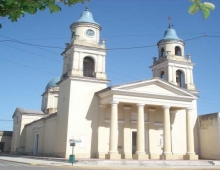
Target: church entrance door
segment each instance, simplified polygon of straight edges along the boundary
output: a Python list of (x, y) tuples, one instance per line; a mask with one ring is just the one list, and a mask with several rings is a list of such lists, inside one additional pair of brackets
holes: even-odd
[(34, 146), (34, 150), (33, 154), (36, 155), (37, 155), (38, 149), (39, 142), (38, 144), (39, 140), (39, 134), (36, 134), (35, 137)]
[(0, 142), (0, 152), (4, 152), (4, 142)]
[(136, 146), (137, 146), (136, 142), (137, 138), (137, 132), (136, 131), (132, 131), (132, 154), (135, 154), (136, 150)]

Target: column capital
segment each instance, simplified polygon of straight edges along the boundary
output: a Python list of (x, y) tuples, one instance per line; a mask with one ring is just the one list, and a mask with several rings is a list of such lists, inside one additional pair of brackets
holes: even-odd
[(116, 101), (111, 101), (110, 104), (118, 104), (120, 102)]
[(130, 106), (124, 106), (124, 108), (123, 106), (124, 110), (131, 110), (132, 107)]
[(143, 103), (139, 103), (135, 105), (137, 105), (137, 107), (145, 106), (145, 104)]
[(172, 114), (176, 114), (177, 112), (177, 110), (170, 110), (171, 115)]
[(161, 107), (164, 109), (169, 109), (171, 107), (169, 105), (165, 105)]
[(193, 109), (193, 107), (188, 107), (184, 109), (186, 109), (186, 111), (192, 111)]
[(106, 105), (99, 104), (99, 108), (103, 108), (103, 109), (107, 107)]

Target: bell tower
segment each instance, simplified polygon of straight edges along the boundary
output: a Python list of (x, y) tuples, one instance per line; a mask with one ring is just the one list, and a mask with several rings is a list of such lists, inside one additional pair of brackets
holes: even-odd
[(153, 77), (158, 77), (167, 81), (182, 88), (184, 88), (193, 92), (194, 90), (196, 93), (196, 88), (193, 81), (193, 69), (194, 63), (191, 62), (191, 56), (189, 55), (188, 54), (185, 58), (184, 49), (184, 45), (185, 45), (184, 41), (180, 39), (177, 35), (175, 30), (172, 27), (170, 23), (168, 28), (165, 32), (163, 39), (162, 39), (157, 43), (158, 47), (158, 57), (153, 57), (153, 65), (149, 67), (151, 68), (153, 73)]
[(57, 112), (57, 119), (56, 130), (57, 134), (55, 148), (55, 155), (61, 157), (68, 157), (72, 151), (68, 141), (71, 139), (76, 139), (81, 140), (81, 148), (76, 146), (75, 154), (83, 158), (88, 158), (97, 153), (97, 148), (91, 145), (97, 138), (98, 120), (99, 106), (99, 100), (96, 92), (106, 88), (109, 82), (106, 75), (105, 68), (106, 53), (105, 42), (104, 40), (100, 42), (100, 35), (101, 27), (98, 23), (94, 21), (92, 13), (87, 8), (82, 13), (79, 19), (70, 26), (71, 32), (70, 42), (66, 44), (66, 48), (62, 54), (63, 58), (63, 67), (61, 79), (58, 83), (59, 89), (59, 94)]
[(64, 56), (63, 69), (63, 78), (67, 76), (88, 77), (92, 77), (98, 79), (102, 79), (106, 80), (107, 79), (105, 71), (105, 61), (106, 57), (105, 40), (100, 43), (100, 36), (101, 26), (94, 21), (92, 13), (87, 8), (82, 13), (79, 19), (70, 26), (71, 32), (71, 38), (70, 43), (66, 43), (66, 48), (62, 54)]

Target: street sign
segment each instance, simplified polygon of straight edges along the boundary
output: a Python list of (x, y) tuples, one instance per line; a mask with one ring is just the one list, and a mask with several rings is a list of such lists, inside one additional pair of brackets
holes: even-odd
[(81, 140), (76, 140), (75, 138), (74, 142), (77, 143), (81, 143)]
[(81, 143), (81, 140), (79, 139), (71, 139), (70, 138), (69, 143)]

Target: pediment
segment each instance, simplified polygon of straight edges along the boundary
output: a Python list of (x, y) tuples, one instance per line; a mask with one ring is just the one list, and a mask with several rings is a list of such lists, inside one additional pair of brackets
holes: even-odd
[(182, 96), (191, 97), (195, 97), (192, 93), (184, 89), (178, 87), (170, 83), (169, 83), (157, 78), (155, 78), (153, 79), (140, 81), (122, 85), (116, 86), (112, 88), (112, 90), (119, 91), (130, 92), (148, 94), (162, 95), (173, 96)]

